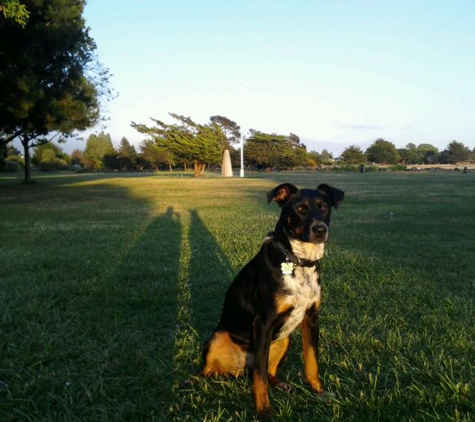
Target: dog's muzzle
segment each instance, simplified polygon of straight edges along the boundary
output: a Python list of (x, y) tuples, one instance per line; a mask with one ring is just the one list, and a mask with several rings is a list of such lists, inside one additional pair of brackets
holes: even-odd
[(309, 239), (312, 242), (318, 243), (325, 242), (328, 240), (328, 227), (326, 224), (319, 222), (313, 224), (310, 228), (310, 232)]

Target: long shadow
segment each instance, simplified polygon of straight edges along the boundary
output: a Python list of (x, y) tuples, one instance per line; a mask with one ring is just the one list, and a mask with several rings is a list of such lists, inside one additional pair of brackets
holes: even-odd
[[(173, 381), (173, 362), (177, 309), (177, 300), (182, 228), (180, 220), (172, 208), (159, 215), (154, 214), (148, 201), (130, 197), (126, 188), (105, 184), (90, 186), (42, 186), (18, 192), (10, 191), (9, 212), (21, 216), (7, 225), (0, 246), (0, 252), (5, 259), (1, 266), (1, 288), (2, 317), (0, 321), (0, 420), (21, 420), (165, 420), (169, 404), (165, 398), (170, 397)], [(93, 218), (84, 216), (84, 207), (97, 207)], [(30, 190), (36, 201), (24, 201)]]
[(232, 267), (218, 242), (206, 226), (196, 210), (190, 210), (190, 227), (189, 236), (191, 252), (190, 266), (191, 300), (194, 313), (195, 322), (200, 340), (203, 342), (215, 327), (218, 321), (220, 315), (222, 302), (227, 288), (232, 281), (234, 275)]
[(102, 304), (104, 315), (110, 319), (107, 325), (111, 331), (105, 336), (120, 339), (110, 345), (113, 349), (108, 354), (108, 362), (107, 374), (111, 377), (110, 392), (118, 391), (127, 392), (127, 399), (117, 407), (117, 415), (123, 420), (136, 420), (157, 418), (164, 419), (169, 410), (169, 401), (175, 378), (173, 361), (176, 353), (176, 333), (178, 321), (178, 307), (182, 229), (180, 218), (170, 206), (166, 212), (152, 219), (135, 243), (134, 247), (121, 257), (121, 262), (113, 274), (105, 280), (104, 291), (108, 291), (108, 296)]

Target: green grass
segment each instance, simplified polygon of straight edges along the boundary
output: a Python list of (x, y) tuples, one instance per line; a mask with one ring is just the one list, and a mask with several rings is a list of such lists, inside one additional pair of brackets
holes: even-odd
[(311, 393), (304, 383), (298, 332), (293, 334), (290, 353), (279, 375), (295, 387), (292, 394), (270, 391), (275, 421), (475, 421), (475, 239), (475, 175), (454, 173), (408, 174), (271, 173), (225, 180), (212, 175), (200, 180), (183, 175), (65, 175), (37, 176), (35, 186), (23, 186), (16, 178), (0, 176), (0, 421), (121, 421), (252, 421), (255, 415), (249, 380), (207, 379), (183, 386), (183, 382), (199, 371), (201, 346), (218, 320), (224, 294), (233, 276), (257, 251), (265, 234), (275, 226), (279, 207), (266, 204), (265, 191), (287, 180), (301, 187), (314, 187), (323, 182), (345, 190), (346, 200), (334, 215), (327, 254), (323, 261), (323, 295), (321, 325), (321, 374), (327, 392), (321, 398)]

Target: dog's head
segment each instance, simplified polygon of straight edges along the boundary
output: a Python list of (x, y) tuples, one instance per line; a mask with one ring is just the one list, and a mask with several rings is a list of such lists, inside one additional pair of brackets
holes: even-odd
[(281, 208), (281, 214), (277, 226), (282, 228), (290, 238), (303, 242), (312, 243), (322, 243), (328, 241), (328, 229), (330, 224), (331, 212), (332, 208), (337, 208), (344, 199), (344, 192), (340, 190), (324, 184), (320, 184), (316, 190), (308, 189), (299, 189), (291, 183), (284, 183), (269, 191), (267, 195), (268, 203), (275, 200)]

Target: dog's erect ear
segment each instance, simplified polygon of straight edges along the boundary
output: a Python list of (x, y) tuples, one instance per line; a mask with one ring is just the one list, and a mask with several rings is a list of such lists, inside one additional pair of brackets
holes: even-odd
[(325, 184), (320, 184), (317, 188), (318, 191), (325, 195), (331, 206), (335, 207), (336, 210), (342, 201), (343, 201), (344, 197), (344, 192), (338, 189), (332, 187)]
[(298, 188), (292, 184), (286, 183), (278, 186), (267, 193), (267, 199), (269, 204), (273, 199), (277, 202), (280, 207), (283, 207), (287, 202), (290, 196), (298, 192)]

